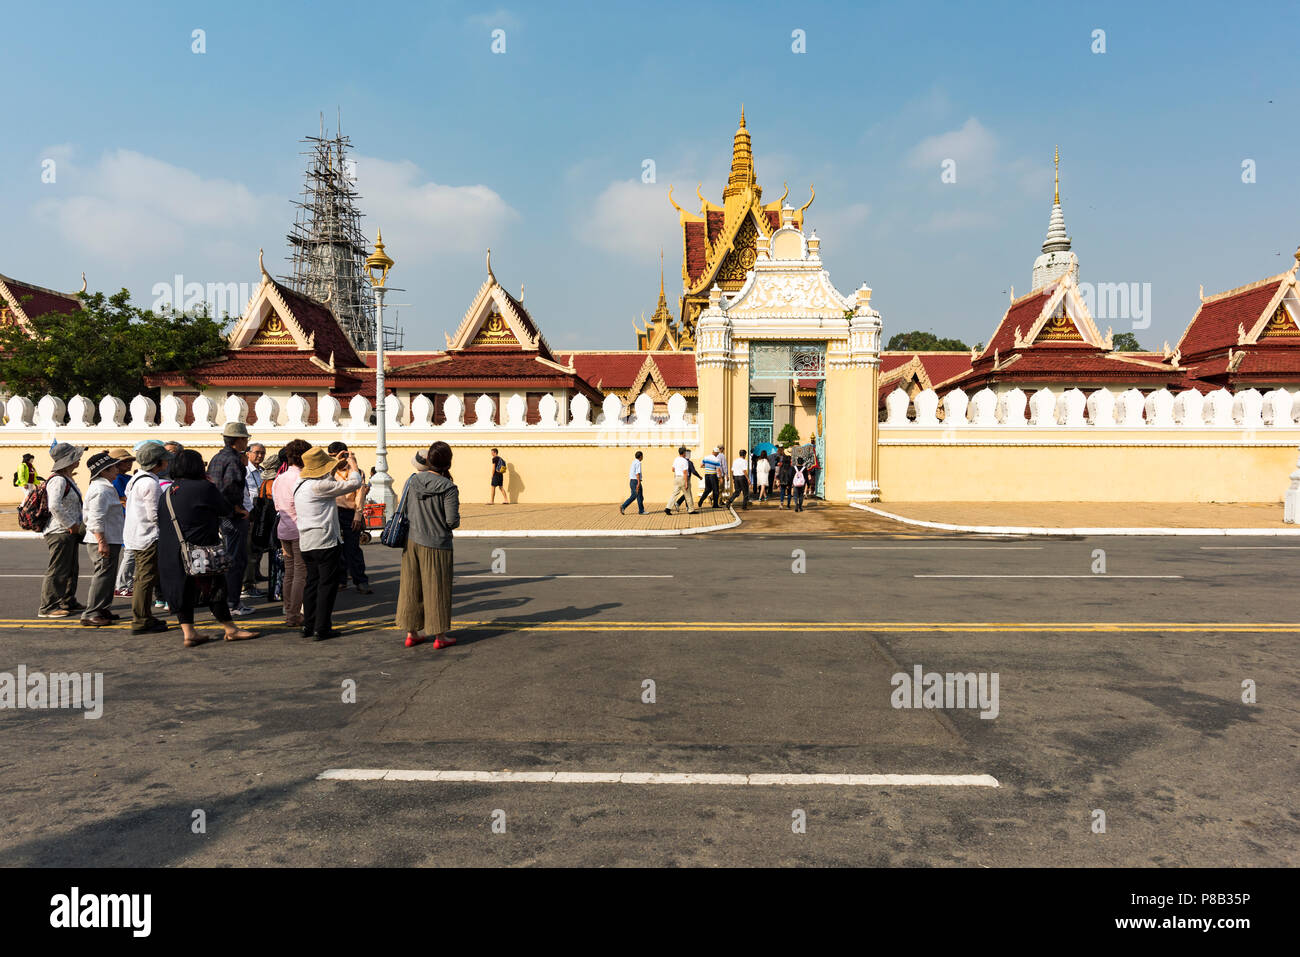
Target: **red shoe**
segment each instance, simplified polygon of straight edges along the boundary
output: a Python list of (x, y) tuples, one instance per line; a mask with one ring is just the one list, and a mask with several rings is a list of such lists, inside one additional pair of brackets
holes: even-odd
[(408, 634), (405, 640), (405, 647), (409, 648), (417, 646), (427, 640), (426, 638), (416, 635)]
[(434, 639), (434, 649), (440, 649), (457, 644), (456, 639), (449, 637), (442, 637)]

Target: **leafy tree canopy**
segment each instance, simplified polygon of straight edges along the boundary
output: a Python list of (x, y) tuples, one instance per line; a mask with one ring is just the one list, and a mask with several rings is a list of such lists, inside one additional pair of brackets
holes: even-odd
[(970, 347), (960, 340), (951, 338), (939, 338), (933, 332), (920, 331), (913, 331), (893, 334), (885, 348), (889, 351), (959, 351), (968, 352)]
[(1135, 334), (1131, 332), (1113, 334), (1113, 341), (1114, 349), (1118, 351), (1131, 352), (1136, 352), (1145, 351), (1139, 343)]
[(145, 390), (145, 374), (187, 369), (222, 356), (226, 350), (225, 323), (202, 313), (155, 312), (133, 306), (126, 288), (110, 297), (100, 293), (81, 295), (82, 309), (70, 314), (52, 313), (29, 318), (30, 334), (16, 323), (0, 328), (0, 381), (9, 392), (34, 398), (47, 394), (66, 399), (77, 394), (96, 400), (110, 394), (128, 401), (139, 392), (156, 397), (156, 390)]

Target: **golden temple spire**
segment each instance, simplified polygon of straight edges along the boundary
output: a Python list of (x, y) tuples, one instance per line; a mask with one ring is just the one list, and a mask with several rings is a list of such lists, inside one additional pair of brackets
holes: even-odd
[(742, 103), (740, 123), (733, 140), (733, 155), (730, 176), (723, 193), (724, 202), (732, 196), (739, 195), (747, 188), (753, 188), (757, 197), (760, 193), (756, 183), (752, 152), (752, 142), (747, 128)]
[(659, 302), (660, 306), (666, 309), (666, 299), (664, 283), (664, 275), (663, 252), (661, 247), (660, 257), (661, 261), (661, 278), (659, 298)]
[(1059, 145), (1057, 145), (1055, 152), (1055, 157), (1054, 161), (1055, 169), (1055, 185), (1054, 204), (1059, 205), (1060, 201), (1059, 192)]

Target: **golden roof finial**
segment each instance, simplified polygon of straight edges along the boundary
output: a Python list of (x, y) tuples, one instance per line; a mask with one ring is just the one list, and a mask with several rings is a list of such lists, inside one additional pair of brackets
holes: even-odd
[(758, 194), (753, 161), (751, 139), (746, 127), (743, 104), (742, 104), (740, 125), (736, 131), (733, 143), (733, 155), (730, 175), (724, 191), (724, 201), (734, 195), (740, 195), (747, 188), (751, 188)]
[(664, 284), (664, 274), (663, 251), (661, 246), (660, 256), (661, 264), (661, 278), (659, 298), (661, 303), (666, 303), (666, 300)]
[(1060, 202), (1059, 191), (1059, 145), (1057, 145), (1055, 152), (1055, 157), (1054, 161), (1055, 169), (1055, 185), (1054, 204), (1058, 206)]
[(486, 251), (486, 267), (489, 280), (495, 282), (495, 277), (492, 270), (490, 258), (490, 247), (488, 247)]

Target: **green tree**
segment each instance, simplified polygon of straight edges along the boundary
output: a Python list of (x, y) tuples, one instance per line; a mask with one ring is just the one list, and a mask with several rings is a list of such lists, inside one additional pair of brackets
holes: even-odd
[(110, 297), (102, 293), (82, 294), (82, 309), (68, 314), (54, 313), (31, 317), (28, 331), (15, 324), (0, 328), (0, 381), (10, 393), (36, 398), (47, 393), (66, 399), (77, 393), (93, 400), (112, 394), (127, 401), (139, 392), (157, 398), (157, 390), (147, 390), (144, 381), (145, 374), (189, 369), (226, 353), (225, 324), (203, 313), (154, 312), (131, 305), (129, 292), (124, 289)]
[(940, 338), (931, 332), (915, 331), (894, 334), (890, 339), (886, 347), (887, 351), (958, 351), (969, 352), (970, 347), (960, 340), (951, 338)]
[(1113, 346), (1116, 351), (1131, 352), (1139, 352), (1144, 351), (1135, 334), (1131, 332), (1113, 334)]
[(781, 429), (777, 438), (777, 443), (782, 447), (800, 444), (800, 436), (795, 426), (791, 423), (787, 423)]

